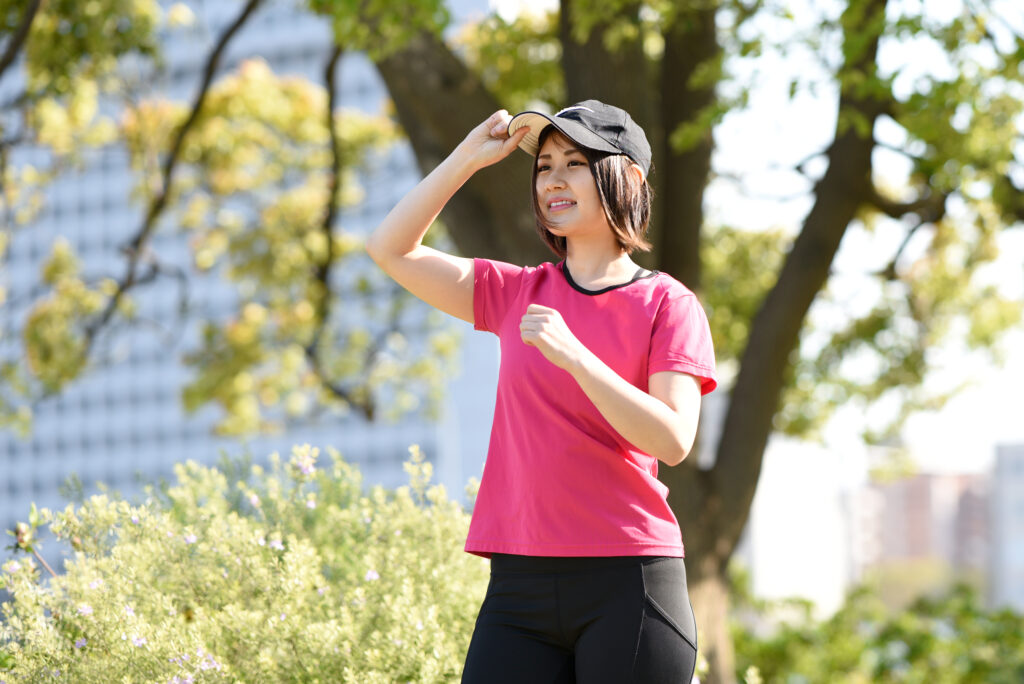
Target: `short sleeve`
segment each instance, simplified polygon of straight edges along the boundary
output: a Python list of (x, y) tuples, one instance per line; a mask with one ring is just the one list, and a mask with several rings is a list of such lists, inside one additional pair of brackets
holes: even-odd
[(503, 262), (477, 258), (474, 261), (474, 287), (473, 302), (474, 326), (476, 330), (487, 331), (497, 334), (507, 311), (518, 295), (527, 269)]
[(707, 317), (697, 298), (691, 292), (680, 296), (670, 295), (665, 297), (660, 306), (653, 327), (650, 353), (648, 359), (648, 376), (658, 372), (667, 371), (683, 372), (698, 377), (701, 382), (701, 394), (708, 394), (717, 387), (714, 350)]

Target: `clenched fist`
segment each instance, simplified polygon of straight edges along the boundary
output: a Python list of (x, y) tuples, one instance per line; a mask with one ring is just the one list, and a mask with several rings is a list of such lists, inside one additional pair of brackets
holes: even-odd
[(530, 304), (520, 323), (521, 336), (524, 343), (538, 348), (551, 363), (569, 372), (573, 365), (577, 363), (587, 351), (583, 344), (573, 334), (558, 311), (552, 308), (536, 304)]

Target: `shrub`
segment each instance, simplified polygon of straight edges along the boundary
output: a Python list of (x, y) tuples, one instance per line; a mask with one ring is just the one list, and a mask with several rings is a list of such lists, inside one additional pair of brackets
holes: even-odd
[(876, 589), (860, 585), (850, 591), (843, 606), (827, 620), (814, 621), (808, 605), (797, 602), (762, 603), (753, 607), (762, 625), (784, 616), (769, 633), (737, 623), (733, 631), (737, 657), (737, 677), (748, 684), (807, 684), (826, 681), (841, 684), (891, 683), (926, 684), (959, 684), (964, 683), (1007, 684), (1024, 682), (1024, 616), (1007, 609), (993, 611), (984, 609), (970, 585), (958, 585), (942, 596), (921, 598), (898, 611), (881, 599)]
[(0, 574), (0, 589), (5, 585), (13, 599), (3, 605), (0, 626), (0, 682), (41, 682), (56, 678), (79, 682), (433, 682), (457, 680), (487, 576), (487, 562), (461, 551), (469, 516), (438, 486), (429, 486), (430, 466), (414, 446), (409, 464), (410, 485), (389, 493), (377, 487), (364, 495), (358, 472), (332, 452), (333, 463), (325, 469), (317, 467), (318, 449), (297, 446), (286, 464), (273, 455), (269, 472), (258, 466), (209, 468), (190, 461), (176, 467), (177, 484), (160, 491), (150, 489), (143, 506), (101, 495), (59, 513), (39, 512), (33, 525), (46, 526), (73, 549), (62, 574), (46, 579), (31, 557), (7, 562)]

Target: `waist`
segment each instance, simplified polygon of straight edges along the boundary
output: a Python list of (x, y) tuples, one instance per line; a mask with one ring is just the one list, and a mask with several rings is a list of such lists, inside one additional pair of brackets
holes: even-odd
[(667, 556), (648, 556), (642, 555), (597, 557), (593, 556), (577, 557), (555, 556), (534, 556), (494, 553), (491, 557), (491, 574), (512, 574), (516, 573), (533, 574), (559, 574), (596, 571), (615, 568), (638, 567), (667, 558)]

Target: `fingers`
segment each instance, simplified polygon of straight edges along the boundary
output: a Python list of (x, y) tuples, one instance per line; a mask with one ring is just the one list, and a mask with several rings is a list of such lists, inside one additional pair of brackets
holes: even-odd
[(519, 129), (508, 138), (509, 144), (512, 146), (518, 146), (525, 136), (530, 132), (530, 128), (526, 126)]
[(497, 111), (489, 117), (485, 123), (490, 136), (498, 138), (507, 138), (507, 131), (508, 123), (512, 120), (507, 110), (502, 109)]
[(529, 346), (540, 347), (540, 343), (544, 337), (544, 331), (538, 326), (526, 324), (521, 324), (520, 328), (522, 341)]
[(557, 325), (557, 319), (561, 317), (557, 310), (537, 304), (530, 304), (526, 312), (521, 319), (520, 326), (521, 335), (526, 343), (531, 343), (526, 337), (536, 338), (550, 330), (549, 326), (553, 325)]

